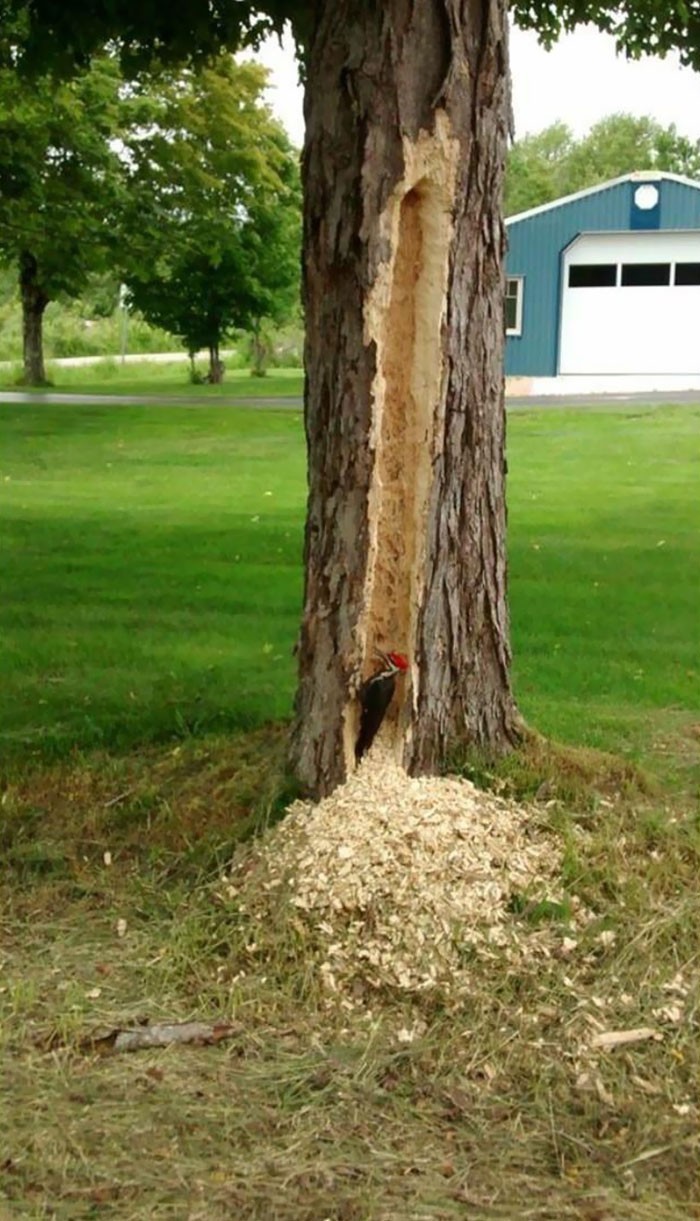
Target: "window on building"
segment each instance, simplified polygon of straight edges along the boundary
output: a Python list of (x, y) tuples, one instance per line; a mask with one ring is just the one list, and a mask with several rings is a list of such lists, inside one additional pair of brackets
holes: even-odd
[(617, 264), (575, 264), (569, 266), (569, 288), (615, 287), (617, 280)]
[(639, 263), (637, 264), (623, 264), (621, 271), (621, 285), (630, 287), (645, 286), (666, 286), (670, 284), (670, 277), (671, 267), (669, 263)]
[(679, 286), (695, 286), (700, 285), (700, 263), (677, 263), (675, 267), (675, 272), (674, 283)]
[(506, 335), (520, 335), (522, 331), (523, 289), (525, 279), (521, 277), (509, 277), (506, 281), (505, 314)]

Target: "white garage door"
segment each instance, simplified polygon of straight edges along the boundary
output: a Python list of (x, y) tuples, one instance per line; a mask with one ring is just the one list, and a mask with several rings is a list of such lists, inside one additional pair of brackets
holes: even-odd
[(561, 374), (700, 373), (700, 232), (653, 232), (581, 235), (564, 253), (560, 361)]

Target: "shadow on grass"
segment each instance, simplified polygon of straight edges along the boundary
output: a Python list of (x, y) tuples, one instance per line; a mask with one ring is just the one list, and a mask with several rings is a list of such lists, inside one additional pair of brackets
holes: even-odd
[(0, 855), (6, 880), (13, 880), (22, 887), (41, 886), (49, 904), (60, 898), (99, 897), (103, 886), (121, 877), (123, 885), (135, 867), (153, 883), (170, 886), (185, 881), (194, 886), (226, 867), (237, 846), (277, 823), (299, 790), (286, 765), (288, 727), (284, 724), (270, 724), (252, 732), (186, 742), (167, 749), (155, 747), (120, 757), (98, 752), (33, 770), (3, 789)]

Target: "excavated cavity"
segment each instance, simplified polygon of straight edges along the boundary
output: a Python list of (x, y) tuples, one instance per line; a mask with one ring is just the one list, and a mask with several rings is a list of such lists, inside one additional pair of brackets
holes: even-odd
[(377, 499), (376, 551), (370, 622), (370, 645), (383, 643), (405, 653), (409, 651), (412, 590), (415, 578), (416, 545), (430, 454), (430, 402), (413, 388), (417, 348), (417, 300), (422, 268), (424, 201), (417, 187), (405, 194), (400, 207), (397, 250), (386, 326), (382, 371), (385, 388), (379, 443), (377, 447), (375, 480), (382, 492)]
[[(392, 254), (381, 270), (365, 306), (365, 342), (376, 342), (377, 372), (373, 388), (373, 418), (370, 444), (374, 451), (374, 465), (368, 505), (369, 547), (364, 614), (358, 627), (358, 643), (363, 660), (362, 677), (374, 670), (374, 649), (405, 652), (412, 664), (410, 675), (398, 682), (399, 697), (394, 700), (382, 735), (400, 754), (408, 717), (402, 714), (416, 697), (418, 677), (414, 659), (418, 614), (423, 594), (426, 532), (432, 468), (442, 433), (441, 387), (443, 364), (441, 333), (445, 306), (457, 146), (450, 138), (446, 116), (439, 116), (433, 135), (422, 132), (415, 143), (404, 142), (406, 173), (392, 195), (381, 221)], [(353, 699), (346, 712), (346, 761), (350, 769), (357, 726), (357, 702)]]

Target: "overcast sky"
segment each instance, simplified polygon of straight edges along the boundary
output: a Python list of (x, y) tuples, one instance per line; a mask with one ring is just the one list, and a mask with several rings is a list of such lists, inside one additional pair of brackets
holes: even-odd
[[(665, 125), (674, 123), (682, 134), (700, 140), (700, 74), (679, 66), (677, 58), (670, 57), (663, 61), (647, 58), (633, 63), (616, 55), (613, 39), (591, 28), (583, 28), (561, 40), (555, 49), (548, 53), (541, 48), (533, 34), (514, 29), (511, 42), (516, 136), (540, 130), (558, 119), (564, 120), (580, 135), (598, 119), (612, 112), (624, 111), (639, 115), (649, 115)], [(302, 94), (297, 82), (297, 73), (290, 39), (282, 49), (275, 38), (264, 45), (259, 57), (272, 71), (272, 85), (269, 95), (270, 104), (286, 126), (294, 143), (300, 146), (303, 140)]]

